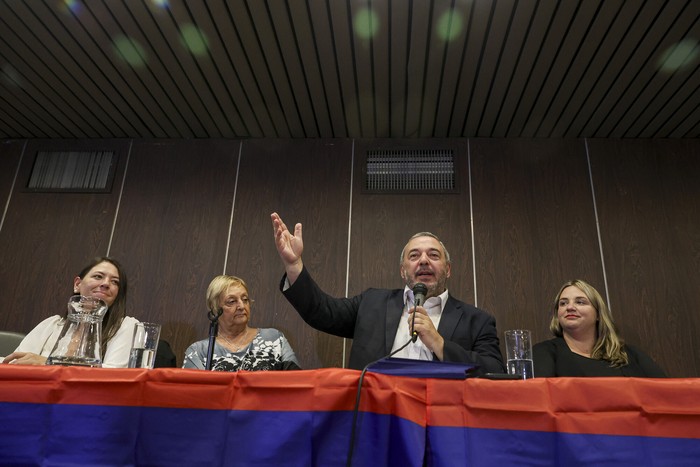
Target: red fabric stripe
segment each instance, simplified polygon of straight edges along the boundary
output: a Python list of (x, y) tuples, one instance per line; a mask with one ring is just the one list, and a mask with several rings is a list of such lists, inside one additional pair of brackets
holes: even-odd
[[(360, 372), (355, 370), (329, 369), (277, 372), (208, 372), (197, 370), (169, 369), (111, 369), (47, 366), (43, 367), (0, 365), (0, 401), (15, 402), (190, 408), (221, 410), (312, 411), (348, 411), (353, 409)], [(364, 381), (361, 402), (361, 410), (384, 414), (393, 414), (425, 426), (425, 380), (367, 374)]]
[(547, 378), (522, 381), (497, 381), (474, 379), (463, 381), (458, 389), (453, 381), (431, 380), (428, 389), (428, 423), (432, 426), (445, 426), (594, 434), (670, 437), (700, 439), (700, 379), (585, 378)]
[[(535, 379), (524, 381), (499, 381), (472, 379), (464, 381), (399, 377), (369, 373), (365, 375), (360, 410), (398, 416), (422, 426), (464, 427), (575, 433), (689, 438), (700, 439), (700, 379), (574, 378)], [(0, 365), (0, 401), (14, 402), (191, 408), (217, 410), (300, 411), (348, 411), (353, 410), (360, 373), (354, 370), (328, 369), (281, 372), (248, 372), (230, 373), (175, 369), (94, 369), (74, 367), (39, 367)]]

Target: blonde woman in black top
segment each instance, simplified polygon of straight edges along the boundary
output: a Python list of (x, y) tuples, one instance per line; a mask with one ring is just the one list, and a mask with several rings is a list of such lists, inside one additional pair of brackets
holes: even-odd
[(574, 280), (565, 283), (560, 289), (555, 301), (550, 329), (556, 338), (536, 344), (533, 349), (534, 370), (536, 377), (549, 377), (564, 376), (568, 377), (605, 376), (666, 377), (662, 369), (647, 355), (631, 346), (625, 344), (619, 335), (611, 313), (602, 297), (594, 287), (582, 280)]

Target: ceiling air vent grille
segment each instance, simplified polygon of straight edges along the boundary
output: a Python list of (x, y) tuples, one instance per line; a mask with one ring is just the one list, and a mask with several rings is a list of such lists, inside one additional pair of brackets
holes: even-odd
[(110, 192), (112, 183), (116, 158), (114, 151), (38, 151), (34, 162), (27, 186), (28, 191), (47, 192)]
[(364, 189), (368, 192), (375, 193), (442, 193), (457, 192), (454, 153), (451, 149), (439, 150), (431, 149), (429, 150), (371, 150), (367, 152)]

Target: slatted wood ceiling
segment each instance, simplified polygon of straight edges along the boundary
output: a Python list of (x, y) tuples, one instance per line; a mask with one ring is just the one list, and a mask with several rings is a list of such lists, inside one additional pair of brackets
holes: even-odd
[(213, 0), (0, 0), (0, 138), (167, 138), (500, 137), (696, 138), (700, 133), (700, 0), (611, 0)]

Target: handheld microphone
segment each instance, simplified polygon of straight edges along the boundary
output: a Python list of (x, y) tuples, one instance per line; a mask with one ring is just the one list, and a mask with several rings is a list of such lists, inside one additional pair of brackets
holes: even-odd
[(413, 287), (412, 291), (414, 295), (414, 313), (412, 319), (411, 327), (412, 331), (412, 342), (415, 343), (418, 337), (418, 333), (414, 330), (415, 322), (415, 307), (423, 305), (425, 301), (428, 290), (426, 285), (422, 283), (416, 283)]

